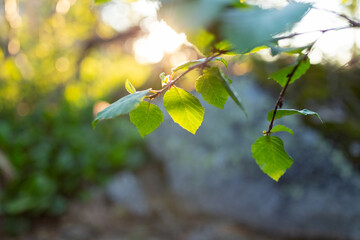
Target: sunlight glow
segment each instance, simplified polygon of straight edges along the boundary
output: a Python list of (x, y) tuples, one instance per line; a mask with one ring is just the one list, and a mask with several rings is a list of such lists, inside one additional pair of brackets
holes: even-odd
[(157, 21), (157, 11), (159, 8), (159, 2), (146, 0), (140, 0), (130, 3), (126, 3), (126, 1), (114, 0), (103, 7), (102, 14), (102, 18), (105, 23), (111, 26), (118, 31), (123, 31), (134, 25), (140, 24), (141, 28), (146, 32), (149, 32), (147, 36), (137, 39), (134, 43), (133, 48), (136, 60), (140, 63), (145, 64), (157, 63), (161, 61), (166, 53), (172, 53), (176, 51), (179, 46), (186, 42), (186, 38), (185, 34), (178, 34), (163, 21)]
[(21, 26), (22, 22), (22, 20), (19, 14), (19, 12), (18, 5), (16, 0), (5, 0), (5, 16), (7, 20), (12, 28), (17, 28)]
[[(103, 21), (118, 31), (123, 31), (134, 25), (140, 24), (141, 28), (149, 34), (135, 41), (133, 47), (136, 59), (140, 63), (145, 64), (161, 62), (166, 53), (173, 53), (174, 57), (171, 56), (172, 62), (176, 62), (175, 56), (176, 49), (182, 44), (186, 42), (186, 38), (184, 34), (179, 34), (172, 30), (165, 22), (157, 20), (157, 11), (159, 8), (159, 2), (147, 0), (139, 0), (129, 3), (125, 0), (113, 0), (105, 5), (102, 10), (102, 17)], [(297, 36), (293, 38), (280, 41), (279, 44), (283, 47), (298, 47), (303, 46), (317, 40), (316, 45), (310, 55), (311, 64), (316, 64), (322, 62), (330, 62), (342, 65), (351, 60), (355, 44), (360, 45), (360, 34), (358, 29), (347, 29), (349, 30), (334, 31), (323, 34), (316, 32)], [(299, 0), (299, 1), (312, 3), (315, 8), (309, 11), (309, 12), (300, 23), (296, 25), (292, 32), (300, 33), (348, 25), (347, 21), (336, 15), (320, 9), (332, 10), (336, 12), (348, 14), (347, 9), (339, 4), (341, 0)], [(246, 0), (250, 3), (260, 4), (260, 6), (265, 8), (274, 7), (281, 8), (287, 4), (288, 0)], [(268, 51), (260, 51), (259, 55), (269, 55)], [(184, 58), (179, 55), (179, 60)], [(271, 57), (270, 61), (276, 60)]]
[(148, 18), (155, 20), (157, 16), (157, 11), (159, 7), (159, 3), (155, 1), (143, 0), (139, 0), (135, 2), (129, 3), (125, 1), (117, 0), (113, 0), (104, 6), (101, 13), (101, 16), (104, 22), (112, 27), (118, 31), (123, 31), (127, 29), (132, 26), (136, 25), (141, 20)]
[[(292, 46), (303, 46), (316, 40), (317, 40), (315, 47), (309, 56), (312, 64), (316, 64), (325, 61), (343, 65), (351, 60), (354, 44), (360, 45), (360, 35), (358, 29), (345, 29), (347, 30), (331, 31), (324, 34), (317, 32), (301, 35), (289, 40), (284, 40), (280, 41), (280, 45), (285, 46), (291, 45)], [(301, 2), (309, 2), (314, 4), (314, 6), (319, 9), (312, 9), (296, 27), (291, 31), (299, 33), (344, 26), (348, 25), (347, 21), (332, 13), (325, 11), (325, 9), (335, 11), (335, 12), (349, 14), (344, 7), (339, 4), (340, 0), (320, 0), (316, 1), (308, 0), (304, 0)]]
[(69, 0), (59, 0), (56, 6), (56, 12), (61, 14), (65, 14), (69, 11), (71, 4)]
[(149, 63), (156, 63), (161, 61), (165, 53), (171, 53), (175, 52), (177, 48), (181, 45), (186, 42), (186, 38), (185, 34), (178, 34), (172, 29), (163, 21), (155, 21), (150, 26), (149, 31), (149, 35), (143, 38), (138, 39), (134, 44), (135, 57), (137, 61), (144, 64)]

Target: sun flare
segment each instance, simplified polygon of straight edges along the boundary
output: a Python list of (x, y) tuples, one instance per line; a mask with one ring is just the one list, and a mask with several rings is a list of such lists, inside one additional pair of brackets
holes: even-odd
[(156, 63), (161, 61), (165, 53), (172, 53), (176, 51), (179, 46), (186, 42), (186, 38), (185, 34), (179, 34), (177, 33), (163, 21), (155, 21), (149, 25), (149, 34), (145, 37), (139, 39), (135, 41), (134, 46), (135, 57), (137, 61), (144, 64), (149, 63)]

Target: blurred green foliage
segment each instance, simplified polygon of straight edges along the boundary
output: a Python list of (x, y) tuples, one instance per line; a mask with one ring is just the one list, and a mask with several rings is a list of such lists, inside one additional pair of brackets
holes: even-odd
[(125, 168), (133, 169), (142, 164), (145, 158), (143, 145), (135, 129), (129, 126), (129, 122), (125, 119), (113, 121), (105, 126), (100, 124), (97, 130), (93, 130), (90, 124), (92, 117), (91, 108), (73, 109), (64, 102), (56, 110), (49, 108), (39, 108), (26, 117), (20, 118), (13, 112), (2, 112), (0, 123), (0, 147), (12, 164), (15, 170), (15, 177), (4, 185), (4, 188), (0, 194), (0, 215), (17, 216), (24, 214), (31, 216), (38, 216), (45, 213), (49, 215), (57, 215), (63, 213), (66, 207), (68, 198), (78, 197), (82, 194), (80, 190), (92, 183), (103, 183), (111, 174), (120, 169)]
[(66, 208), (68, 199), (81, 195), (84, 188), (94, 183), (103, 183), (114, 172), (124, 168), (134, 169), (141, 165), (146, 158), (141, 139), (135, 128), (129, 127), (127, 119), (118, 119), (105, 125), (100, 124), (96, 130), (92, 130), (93, 106), (104, 100), (111, 102), (125, 93), (116, 90), (122, 87), (126, 79), (130, 79), (136, 87), (141, 86), (150, 75), (150, 68), (137, 63), (117, 37), (118, 33), (101, 21), (99, 15), (99, 8), (95, 7), (93, 0), (35, 0), (21, 1), (6, 0), (0, 2), (0, 98), (0, 153), (14, 171), (10, 178), (0, 160), (0, 229), (6, 228), (11, 232), (18, 232), (26, 228), (28, 217), (61, 214)]

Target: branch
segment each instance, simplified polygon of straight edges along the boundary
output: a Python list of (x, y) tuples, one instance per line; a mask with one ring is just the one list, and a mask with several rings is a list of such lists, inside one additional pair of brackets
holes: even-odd
[(180, 74), (179, 76), (172, 80), (165, 86), (162, 89), (158, 90), (153, 90), (151, 91), (156, 92), (152, 95), (146, 97), (149, 98), (151, 100), (157, 97), (167, 90), (188, 73), (193, 70), (197, 68), (198, 68), (202, 69), (206, 67), (207, 63), (211, 61), (215, 58), (229, 51), (227, 50), (222, 50), (217, 53), (211, 56), (206, 58), (203, 62), (190, 66), (187, 70)]
[(275, 38), (273, 39), (277, 41), (284, 39), (292, 38), (296, 36), (306, 34), (318, 32), (323, 33), (321, 34), (331, 31), (335, 31), (352, 28), (359, 28), (360, 26), (360, 22), (356, 20), (352, 19), (347, 16), (343, 14), (338, 13), (334, 11), (326, 9), (322, 9), (314, 7), (314, 9), (315, 9), (328, 12), (336, 15), (348, 21), (349, 25), (344, 26), (340, 27), (331, 28), (327, 29), (323, 29), (300, 33), (294, 33), (286, 36)]
[(313, 8), (321, 11), (325, 11), (336, 15), (340, 17), (345, 19), (346, 20), (354, 27), (360, 27), (360, 22), (356, 20), (350, 18), (344, 14), (339, 13), (328, 9), (324, 9), (315, 7)]
[(284, 87), (280, 93), (279, 97), (275, 105), (273, 115), (267, 131), (265, 134), (268, 135), (270, 134), (273, 127), (273, 125), (278, 108), (282, 108), (281, 107), (283, 103), (283, 99), (285, 95), (285, 93), (290, 83), (292, 78), (299, 67), (302, 61), (306, 60), (306, 59), (308, 56), (313, 45), (310, 48), (309, 46), (308, 52), (304, 55), (301, 58), (292, 70), (291, 72), (287, 77), (288, 79)]
[(285, 39), (292, 38), (296, 36), (307, 34), (316, 33), (316, 32), (325, 33), (331, 31), (335, 31), (347, 29), (352, 28), (359, 28), (360, 26), (360, 25), (350, 25), (352, 24), (344, 26), (326, 29), (322, 29), (316, 30), (305, 32), (299, 33), (295, 33), (288, 35), (280, 37), (274, 38), (272, 39), (276, 41), (277, 41)]

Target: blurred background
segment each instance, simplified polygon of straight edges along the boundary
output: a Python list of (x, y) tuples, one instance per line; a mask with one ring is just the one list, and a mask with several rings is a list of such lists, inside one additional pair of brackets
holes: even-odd
[[(285, 148), (294, 159), (294, 164), (277, 184), (260, 171), (251, 156), (251, 145), (267, 126), (266, 114), (273, 106), (281, 89), (277, 84), (267, 78), (269, 74), (294, 62), (296, 58), (285, 55), (274, 57), (266, 49), (252, 55), (227, 57), (229, 65), (226, 71), (240, 95), (249, 114), (247, 119), (230, 100), (223, 110), (213, 108), (202, 101), (206, 110), (204, 122), (194, 137), (175, 124), (165, 112), (165, 119), (159, 129), (142, 140), (127, 116), (101, 123), (93, 130), (91, 122), (97, 112), (126, 94), (124, 83), (128, 78), (137, 89), (161, 89), (160, 74), (183, 62), (201, 57), (186, 40), (185, 34), (176, 32), (157, 16), (159, 2), (146, 0), (130, 1), (113, 0), (98, 6), (92, 0), (0, 0), (0, 239), (101, 239), (166, 239), (205, 240), (260, 239), (360, 239), (360, 99), (359, 30), (352, 29), (322, 35), (310, 57), (312, 66), (306, 75), (289, 88), (285, 102), (285, 108), (310, 109), (319, 113), (324, 123), (310, 117), (290, 117), (282, 121), (295, 130), (295, 136), (284, 136)], [(302, 32), (346, 25), (344, 19), (324, 9), (340, 12), (356, 18), (359, 14), (358, 0), (316, 0), (316, 9), (311, 10), (294, 31)], [(319, 33), (310, 33), (282, 43), (296, 47), (319, 38)], [(189, 91), (194, 91), (194, 81), (199, 73), (191, 72), (179, 85)], [(288, 1), (248, 1), (266, 7), (282, 7)], [(161, 101), (156, 104), (163, 109)]]

